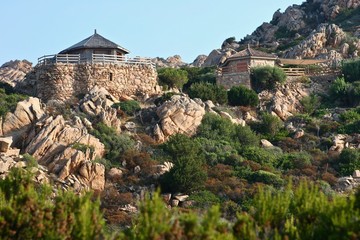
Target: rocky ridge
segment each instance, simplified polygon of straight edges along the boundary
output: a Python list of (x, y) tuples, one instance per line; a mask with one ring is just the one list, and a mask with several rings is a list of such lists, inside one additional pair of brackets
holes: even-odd
[(10, 61), (3, 64), (0, 68), (0, 82), (4, 82), (14, 87), (17, 83), (22, 81), (25, 78), (26, 74), (30, 72), (32, 68), (32, 63), (26, 60), (13, 60), (15, 61)]

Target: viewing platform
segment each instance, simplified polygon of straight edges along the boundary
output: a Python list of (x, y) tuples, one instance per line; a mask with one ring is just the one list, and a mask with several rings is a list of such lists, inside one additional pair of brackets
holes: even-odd
[(46, 55), (38, 58), (38, 65), (46, 65), (59, 63), (68, 64), (80, 64), (84, 63), (97, 64), (115, 64), (122, 65), (127, 64), (150, 65), (155, 67), (155, 65), (151, 60), (151, 58), (139, 57), (130, 58), (124, 55), (118, 56), (117, 55), (99, 54), (84, 55), (80, 54), (55, 54), (51, 55)]

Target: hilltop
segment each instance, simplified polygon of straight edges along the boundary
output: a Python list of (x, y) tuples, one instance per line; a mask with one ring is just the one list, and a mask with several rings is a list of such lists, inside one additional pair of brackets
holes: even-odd
[(276, 11), (273, 16), (270, 22), (265, 22), (260, 26), (251, 34), (238, 41), (233, 37), (226, 39), (222, 44), (220, 49), (213, 50), (206, 59), (203, 66), (209, 66), (223, 63), (228, 57), (245, 48), (248, 44), (263, 51), (275, 53), (280, 57), (289, 58), (306, 58), (329, 59), (339, 62), (344, 59), (357, 57), (360, 49), (360, 42), (359, 38), (360, 34), (360, 1), (356, 0), (309, 0), (299, 5), (293, 5), (288, 7), (284, 12)]

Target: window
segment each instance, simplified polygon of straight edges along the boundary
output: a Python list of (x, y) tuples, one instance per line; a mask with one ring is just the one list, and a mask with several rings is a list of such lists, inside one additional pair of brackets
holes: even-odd
[(113, 73), (110, 72), (109, 75), (109, 80), (112, 81), (113, 79)]

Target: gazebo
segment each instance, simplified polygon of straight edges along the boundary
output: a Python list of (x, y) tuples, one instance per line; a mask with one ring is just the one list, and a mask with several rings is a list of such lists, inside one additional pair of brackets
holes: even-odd
[(88, 60), (92, 59), (93, 55), (99, 54), (108, 55), (119, 56), (123, 56), (131, 52), (128, 50), (109, 40), (105, 38), (99, 34), (95, 31), (93, 35), (81, 41), (66, 49), (58, 53), (61, 54), (80, 54), (82, 60)]

